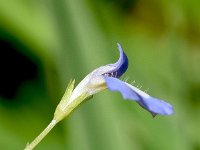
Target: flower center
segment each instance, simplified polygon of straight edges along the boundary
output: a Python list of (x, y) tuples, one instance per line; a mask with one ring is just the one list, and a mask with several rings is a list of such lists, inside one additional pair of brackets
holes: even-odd
[(117, 71), (114, 72), (104, 73), (103, 76), (112, 77), (117, 78), (118, 76), (117, 75)]

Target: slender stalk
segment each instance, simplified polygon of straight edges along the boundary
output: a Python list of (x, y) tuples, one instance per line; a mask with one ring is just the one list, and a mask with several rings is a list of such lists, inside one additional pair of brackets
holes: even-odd
[(62, 120), (70, 114), (80, 103), (88, 97), (88, 96), (87, 92), (86, 94), (84, 93), (78, 96), (71, 102), (69, 102), (70, 97), (71, 97), (75, 81), (76, 80), (71, 80), (66, 90), (66, 91), (59, 104), (58, 104), (54, 113), (54, 117), (53, 119), (47, 127), (29, 144), (29, 142), (24, 150), (33, 150), (35, 146), (37, 146), (41, 141), (51, 130), (58, 122)]
[(38, 142), (39, 144), (40, 142), (51, 130), (58, 122), (57, 120), (53, 119), (47, 127), (33, 140), (29, 145), (29, 142), (24, 150), (32, 150), (36, 145), (37, 147)]

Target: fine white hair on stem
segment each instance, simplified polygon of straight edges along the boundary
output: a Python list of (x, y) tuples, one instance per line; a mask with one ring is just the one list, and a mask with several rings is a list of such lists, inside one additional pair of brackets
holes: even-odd
[(126, 82), (128, 82), (129, 78), (127, 75), (126, 77), (124, 77), (123, 81)]
[(149, 89), (148, 87), (146, 90), (143, 91), (148, 94), (149, 90)]
[(122, 81), (127, 82), (128, 82), (128, 81), (130, 77), (126, 76), (122, 76)]
[(136, 81), (135, 80), (131, 82), (131, 85), (134, 85)]
[(136, 87), (139, 88), (140, 86), (140, 82), (139, 85), (138, 83)]
[[(149, 90), (149, 88), (145, 89), (147, 90), (142, 90), (142, 88), (143, 86), (139, 83), (136, 82), (136, 80), (134, 80), (128, 84), (132, 84), (130, 85), (134, 86), (141, 90), (145, 93), (148, 94)], [(127, 76), (122, 76), (122, 81), (126, 82), (127, 84), (129, 79), (131, 79)]]
[(139, 89), (143, 88), (141, 87), (143, 86), (139, 83), (136, 85), (135, 86), (136, 82), (134, 79), (132, 82), (129, 83), (128, 81), (131, 79), (127, 76), (123, 76), (122, 78), (122, 82), (123, 81), (132, 85), (133, 86), (137, 87)]

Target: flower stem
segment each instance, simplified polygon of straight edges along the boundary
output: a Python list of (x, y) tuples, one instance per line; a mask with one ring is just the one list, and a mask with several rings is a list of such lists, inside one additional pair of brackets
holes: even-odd
[(29, 144), (29, 142), (24, 150), (31, 150), (36, 146), (39, 144), (37, 143), (41, 143), (40, 142), (51, 130), (58, 122), (56, 119), (53, 119), (45, 129)]

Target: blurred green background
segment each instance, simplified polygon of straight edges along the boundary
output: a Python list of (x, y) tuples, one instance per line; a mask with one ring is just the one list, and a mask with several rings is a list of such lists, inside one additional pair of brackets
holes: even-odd
[(43, 130), (53, 117), (54, 110), (61, 98), (70, 79), (76, 78), (76, 85), (86, 75), (94, 69), (102, 65), (115, 62), (119, 56), (116, 43), (121, 43), (129, 58), (129, 69), (122, 78), (128, 77), (130, 83), (135, 80), (135, 85), (142, 85), (143, 90), (148, 89), (148, 93), (156, 97), (166, 100), (174, 106), (175, 114), (167, 117), (157, 116), (154, 120), (149, 113), (141, 108), (134, 102), (122, 100), (121, 94), (106, 91), (99, 93), (82, 105), (66, 119), (57, 125), (50, 133), (35, 149), (40, 150), (52, 150), (57, 149), (62, 150), (66, 149), (71, 150), (194, 150), (200, 150), (200, 30), (200, 0), (168, 1), (150, 0), (29, 0), (1, 0), (0, 5), (0, 64), (1, 68), (0, 85), (0, 150), (20, 150), (24, 148), (27, 142), (31, 141)]

